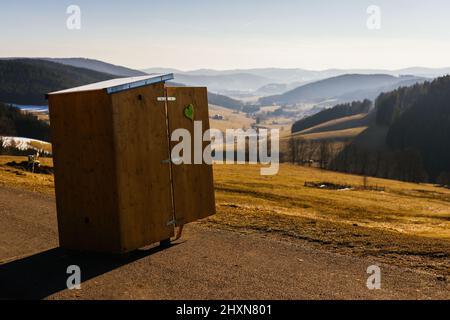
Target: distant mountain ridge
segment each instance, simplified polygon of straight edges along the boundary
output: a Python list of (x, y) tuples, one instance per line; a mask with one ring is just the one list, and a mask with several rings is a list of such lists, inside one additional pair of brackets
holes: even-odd
[[(240, 110), (244, 107), (244, 103), (238, 100), (233, 99), (227, 96), (222, 95), (213, 93), (209, 91), (208, 92), (208, 100), (209, 104), (210, 104), (222, 107), (233, 110)], [(182, 87), (186, 85), (182, 84), (176, 82), (170, 81), (166, 83), (167, 86), (178, 87)]]
[(270, 79), (255, 75), (243, 73), (239, 73), (231, 75), (189, 75), (176, 73), (175, 76), (176, 81), (191, 86), (206, 86), (211, 91), (218, 93), (228, 91), (255, 91), (273, 80)]
[[(147, 74), (142, 72), (127, 68), (110, 64), (96, 60), (79, 58), (57, 59), (5, 58), (0, 60), (0, 102), (9, 103), (19, 105), (27, 105), (42, 106), (48, 104), (44, 97), (49, 92), (56, 91), (120, 77), (142, 76)], [(240, 110), (244, 104), (240, 101), (221, 95), (216, 94), (209, 92), (209, 103), (235, 110)], [(111, 74), (103, 73), (95, 70), (106, 70), (117, 73)]]
[(291, 105), (301, 103), (317, 103), (329, 99), (335, 99), (336, 103), (347, 102), (369, 98), (373, 99), (385, 90), (388, 91), (395, 89), (407, 81), (413, 83), (424, 81), (425, 79), (412, 76), (403, 76), (399, 77), (383, 74), (366, 75), (362, 74), (347, 74), (314, 82), (297, 88), (280, 95), (276, 95), (262, 98), (259, 100), (260, 104), (265, 105), (279, 104), (284, 105)]
[[(243, 69), (220, 70), (208, 69), (202, 69), (187, 71), (183, 71), (171, 68), (150, 68), (141, 70), (148, 73), (157, 73), (161, 71), (165, 71), (184, 76), (196, 76), (200, 82), (195, 84), (206, 85), (210, 81), (210, 77), (219, 77), (228, 76), (228, 79), (244, 74), (248, 76), (252, 75), (258, 77), (259, 81), (265, 78), (265, 83), (255, 90), (257, 94), (267, 95), (284, 93), (289, 90), (301, 85), (347, 74), (351, 74), (372, 75), (381, 74), (394, 76), (409, 75), (428, 78), (434, 78), (450, 74), (450, 68), (434, 68), (413, 67), (395, 70), (381, 69), (340, 69), (312, 70), (297, 68), (265, 68)], [(231, 88), (224, 83), (221, 88), (214, 88), (214, 90), (220, 92), (225, 93), (226, 91), (235, 90), (235, 86)], [(275, 93), (270, 90), (265, 90), (267, 85), (279, 85)], [(251, 84), (252, 89), (262, 82), (255, 82)], [(281, 85), (285, 85), (289, 89), (283, 92), (279, 91), (283, 89)], [(206, 77), (202, 83), (202, 77)]]
[(191, 75), (213, 76), (222, 75), (230, 75), (242, 73), (255, 75), (276, 80), (275, 82), (284, 83), (299, 81), (314, 81), (346, 74), (384, 74), (397, 76), (404, 75), (413, 75), (425, 77), (437, 77), (450, 74), (450, 67), (438, 68), (416, 67), (411, 67), (407, 68), (390, 70), (388, 69), (338, 69), (312, 70), (297, 68), (264, 68), (242, 69), (217, 70), (213, 69), (200, 69), (187, 71), (171, 68), (152, 68), (142, 69), (141, 71), (149, 73), (159, 72), (157, 70), (169, 70), (173, 73)]

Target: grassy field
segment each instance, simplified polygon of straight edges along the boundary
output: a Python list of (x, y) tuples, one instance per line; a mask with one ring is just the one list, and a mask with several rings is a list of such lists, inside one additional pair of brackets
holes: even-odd
[[(54, 194), (54, 180), (53, 175), (48, 175), (34, 174), (13, 168), (6, 165), (6, 163), (14, 161), (18, 162), (27, 161), (27, 157), (5, 156), (0, 156), (0, 186), (7, 186), (48, 194)], [(51, 158), (40, 158), (41, 165), (54, 166)]]
[(367, 114), (357, 114), (357, 115), (340, 118), (326, 122), (320, 124), (302, 131), (297, 134), (305, 134), (318, 132), (329, 131), (336, 131), (348, 129), (356, 127), (362, 127), (364, 122), (362, 120), (367, 118)]
[[(201, 222), (205, 225), (248, 233), (260, 233), (266, 236), (280, 237), (286, 240), (303, 240), (318, 248), (332, 250), (344, 254), (372, 257), (377, 260), (433, 273), (443, 279), (450, 276), (450, 190), (425, 184), (414, 184), (388, 180), (369, 178), (368, 185), (382, 187), (385, 191), (353, 190), (328, 190), (305, 187), (305, 182), (327, 182), (351, 185), (357, 187), (363, 184), (362, 177), (318, 170), (313, 168), (308, 168), (289, 165), (281, 165), (279, 175), (271, 177), (260, 176), (259, 166), (214, 166), (217, 210), (218, 214)], [(53, 177), (28, 173), (23, 174), (5, 166), (5, 162), (12, 161), (12, 157), (0, 157), (0, 184), (49, 194), (53, 194)]]
[(279, 175), (272, 177), (260, 177), (258, 168), (249, 166), (216, 166), (215, 171), (218, 214), (207, 221), (209, 223), (245, 231), (265, 232), (295, 239), (303, 239), (315, 244), (345, 253), (372, 256), (382, 261), (408, 266), (441, 274), (450, 275), (450, 190), (427, 185), (413, 184), (381, 179), (369, 178), (369, 185), (384, 187), (384, 192), (363, 190), (355, 191), (326, 190), (304, 187), (304, 182), (328, 182), (358, 186), (363, 184), (362, 177), (323, 171), (316, 169), (282, 164)]
[(352, 139), (359, 135), (367, 129), (367, 127), (358, 127), (354, 128), (340, 130), (311, 133), (304, 133), (293, 135), (297, 138), (302, 138), (306, 140), (326, 140), (335, 141)]
[(291, 136), (297, 138), (302, 138), (306, 140), (346, 140), (354, 138), (358, 136), (368, 128), (368, 118), (367, 114), (359, 114), (357, 115), (341, 118), (323, 123), (294, 134)]
[[(232, 110), (218, 106), (210, 105), (209, 108), (209, 113), (210, 117), (216, 115), (220, 115), (225, 118), (222, 120), (218, 120), (210, 119), (210, 124), (211, 128), (218, 129), (224, 132), (228, 129), (248, 129), (252, 127), (256, 122), (256, 120), (242, 112), (236, 112)], [(290, 135), (290, 132), (292, 124), (292, 120), (282, 117), (271, 117), (266, 119), (259, 124), (269, 129), (279, 129), (281, 135)], [(277, 109), (277, 107), (264, 108), (264, 110), (269, 111), (273, 109)]]
[(246, 114), (241, 112), (234, 112), (229, 109), (217, 106), (209, 105), (209, 112), (210, 116), (219, 115), (223, 116), (225, 120), (218, 120), (210, 119), (210, 127), (216, 129), (223, 131), (227, 129), (238, 129), (247, 128), (245, 129), (251, 128), (251, 126), (255, 121), (251, 118), (246, 117)]

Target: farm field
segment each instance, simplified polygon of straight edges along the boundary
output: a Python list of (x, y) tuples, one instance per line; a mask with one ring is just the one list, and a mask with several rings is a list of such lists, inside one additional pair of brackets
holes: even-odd
[[(198, 223), (212, 229), (232, 230), (244, 234), (257, 234), (286, 241), (306, 241), (309, 245), (346, 255), (371, 258), (384, 263), (409, 268), (434, 275), (443, 281), (450, 276), (450, 190), (426, 184), (414, 184), (388, 180), (368, 178), (368, 186), (378, 186), (383, 191), (363, 190), (363, 177), (317, 170), (318, 169), (287, 165), (281, 165), (279, 175), (271, 177), (260, 176), (259, 166), (214, 166), (215, 180), (217, 215)], [(5, 163), (25, 159), (14, 157), (0, 157), (0, 185), (53, 195), (53, 176), (18, 172), (13, 168), (6, 167)], [(305, 182), (332, 183), (349, 186), (341, 190), (330, 190), (323, 188), (305, 187)], [(51, 165), (51, 159), (47, 159), (47, 165)]]
[[(210, 124), (210, 128), (218, 129), (224, 132), (227, 129), (242, 129), (246, 130), (250, 128), (256, 124), (256, 120), (251, 117), (247, 117), (246, 113), (242, 112), (238, 112), (219, 106), (211, 105), (209, 106)], [(290, 134), (290, 129), (292, 125), (292, 120), (284, 117), (272, 117), (264, 120), (260, 125), (266, 128), (271, 129), (279, 129), (282, 136)], [(217, 120), (210, 118), (216, 115), (220, 115), (225, 118), (222, 120)], [(267, 108), (264, 110), (272, 110), (273, 108)]]
[(330, 140), (332, 141), (347, 140), (355, 138), (367, 129), (367, 127), (358, 127), (354, 128), (339, 130), (328, 131), (312, 133), (304, 133), (293, 135), (293, 137), (300, 138), (307, 140)]
[(353, 139), (359, 135), (367, 129), (370, 121), (367, 114), (357, 114), (359, 115), (350, 116), (329, 121), (323, 123), (293, 134), (292, 137), (297, 138), (302, 138), (306, 140), (321, 140), (325, 139), (333, 141)]
[(318, 182), (328, 182), (353, 186), (363, 186), (363, 177), (324, 171), (317, 169), (282, 164), (278, 177), (261, 177), (257, 168), (246, 166), (236, 166), (232, 167), (220, 166), (215, 167), (216, 191), (218, 214), (205, 222), (225, 228), (236, 228), (248, 232), (260, 232), (274, 234), (293, 239), (302, 239), (316, 245), (340, 252), (360, 256), (370, 256), (392, 264), (406, 266), (446, 276), (450, 276), (450, 190), (424, 184), (413, 184), (381, 179), (369, 178), (368, 186), (384, 187), (384, 191), (356, 190), (329, 190), (304, 187), (305, 181)]
[[(27, 161), (27, 157), (15, 156), (0, 156), (0, 186), (4, 186), (47, 194), (54, 195), (54, 180), (53, 175), (32, 174), (32, 173), (20, 170), (6, 165), (7, 163), (15, 161), (15, 162), (19, 163), (23, 161)], [(53, 166), (53, 162), (51, 158), (40, 158), (41, 165)]]
[(246, 129), (251, 128), (251, 126), (255, 121), (251, 118), (247, 118), (245, 113), (239, 112), (235, 112), (229, 109), (218, 106), (210, 105), (209, 108), (209, 114), (211, 118), (215, 115), (220, 115), (224, 117), (224, 120), (218, 120), (210, 119), (210, 127), (216, 129), (223, 131), (227, 129), (241, 129), (245, 128)]

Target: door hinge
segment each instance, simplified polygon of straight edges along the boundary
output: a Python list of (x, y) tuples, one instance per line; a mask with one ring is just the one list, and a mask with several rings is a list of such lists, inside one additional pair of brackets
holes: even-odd
[(162, 102), (167, 102), (165, 101), (171, 102), (176, 101), (176, 97), (159, 97), (158, 96), (157, 101)]
[(183, 225), (183, 223), (184, 219), (182, 218), (180, 219), (174, 219), (167, 222), (167, 226), (178, 226)]

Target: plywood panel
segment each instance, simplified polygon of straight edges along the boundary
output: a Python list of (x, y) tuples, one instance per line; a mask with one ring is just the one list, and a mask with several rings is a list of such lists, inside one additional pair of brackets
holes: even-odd
[[(203, 163), (201, 164), (186, 164), (176, 165), (172, 164), (172, 171), (174, 202), (174, 208), (176, 220), (181, 224), (192, 222), (209, 216), (215, 214), (215, 205), (212, 166)], [(168, 110), (169, 128), (171, 133), (176, 129), (181, 128), (188, 129), (191, 133), (191, 144), (193, 149), (194, 143), (194, 122), (184, 115), (185, 108), (191, 104), (194, 106), (194, 121), (202, 121), (203, 131), (209, 130), (209, 121), (207, 92), (206, 88), (166, 87), (168, 97), (175, 97), (176, 101), (171, 101), (167, 102)], [(192, 163), (194, 163), (194, 153), (192, 150)], [(171, 147), (177, 144), (177, 142), (172, 142)], [(209, 143), (203, 143), (203, 148)]]
[(49, 96), (49, 103), (55, 171), (55, 177), (59, 233), (61, 246), (70, 249), (79, 250), (109, 252), (119, 252), (121, 248), (120, 244), (115, 167), (115, 149), (113, 139), (111, 104), (110, 96), (103, 91), (91, 91), (93, 92), (74, 93)]
[(137, 248), (170, 238), (173, 234), (173, 227), (166, 224), (173, 219), (170, 178), (170, 164), (163, 161), (169, 159), (165, 103), (156, 101), (158, 97), (164, 97), (164, 83), (154, 85), (130, 90), (112, 95), (113, 106), (114, 138), (116, 145), (115, 155), (117, 167), (117, 178), (122, 242), (124, 251)]

